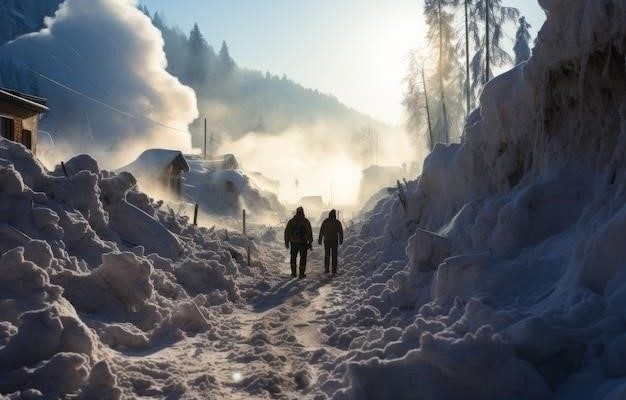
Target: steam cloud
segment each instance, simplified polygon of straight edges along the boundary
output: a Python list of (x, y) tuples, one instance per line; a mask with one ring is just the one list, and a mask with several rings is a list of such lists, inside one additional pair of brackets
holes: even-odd
[[(88, 152), (101, 159), (105, 167), (117, 167), (131, 160), (144, 149), (158, 147), (191, 151), (191, 139), (186, 128), (198, 115), (194, 91), (183, 85), (165, 70), (167, 62), (163, 49), (163, 39), (148, 17), (139, 11), (132, 0), (66, 0), (53, 17), (46, 20), (46, 27), (39, 32), (23, 36), (4, 46), (0, 56), (47, 76), (89, 96), (102, 101), (133, 116), (121, 114), (60, 87), (41, 77), (36, 82), (42, 96), (47, 97), (52, 111), (42, 122), (43, 127), (57, 134), (57, 143), (65, 145), (65, 153)], [(56, 154), (64, 153), (57, 145)], [(159, 124), (175, 128), (169, 129)]]
[[(319, 122), (306, 127), (293, 127), (279, 134), (273, 135), (251, 132), (241, 138), (227, 140), (221, 145), (220, 152), (233, 153), (243, 162), (246, 169), (260, 172), (280, 182), (279, 198), (284, 201), (295, 204), (302, 196), (321, 195), (328, 204), (330, 200), (332, 187), (333, 205), (351, 205), (357, 202), (362, 169), (375, 162), (379, 165), (399, 166), (406, 162), (407, 164), (416, 159), (415, 148), (410, 139), (400, 128), (379, 132), (377, 158), (371, 155), (364, 155), (364, 149), (367, 145), (359, 134), (351, 134), (350, 128), (337, 123)], [(394, 182), (379, 182), (380, 186), (392, 184)], [(294, 186), (297, 178), (299, 187)]]

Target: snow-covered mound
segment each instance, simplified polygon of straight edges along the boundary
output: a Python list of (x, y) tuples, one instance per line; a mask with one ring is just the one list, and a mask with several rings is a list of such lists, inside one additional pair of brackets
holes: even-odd
[(530, 61), (492, 80), (483, 91), (480, 108), (470, 115), (462, 143), (437, 147), (425, 161), (422, 176), (408, 184), (406, 210), (395, 195), (379, 202), (359, 232), (344, 242), (344, 261), (347, 271), (342, 291), (355, 299), (344, 316), (338, 315), (326, 329), (328, 343), (351, 351), (322, 386), (322, 391), (336, 399), (597, 399), (610, 400), (626, 398), (626, 222), (626, 0), (540, 0), (548, 15)]
[[(65, 163), (67, 178), (60, 167), (50, 173), (21, 145), (2, 139), (0, 143), (0, 394), (13, 394), (10, 398), (65, 398), (69, 394), (78, 394), (80, 398), (101, 399), (132, 398), (150, 386), (146, 377), (128, 370), (119, 361), (119, 355), (142, 351), (200, 332), (210, 332), (220, 325), (215, 320), (246, 298), (236, 282), (239, 278), (260, 273), (234, 261), (242, 258), (242, 249), (255, 246), (250, 240), (233, 233), (218, 232), (188, 225), (186, 219), (162, 210), (151, 198), (136, 190), (134, 177), (128, 173), (114, 174), (100, 169), (90, 156), (78, 156)], [(150, 388), (153, 394), (166, 397), (167, 389)]]
[(264, 190), (250, 177), (241, 169), (222, 168), (209, 160), (205, 160), (201, 157), (187, 155), (187, 160), (190, 166), (190, 172), (185, 176), (184, 195), (187, 200), (197, 202), (201, 211), (211, 215), (224, 215), (239, 216), (244, 207), (258, 221), (268, 218), (277, 221), (285, 214), (284, 208), (278, 200), (276, 194)]

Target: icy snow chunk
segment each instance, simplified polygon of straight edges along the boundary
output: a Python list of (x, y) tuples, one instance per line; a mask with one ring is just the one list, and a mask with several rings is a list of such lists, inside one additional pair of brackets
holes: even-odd
[(48, 177), (44, 179), (38, 184), (37, 188), (47, 194), (49, 198), (59, 202), (67, 204), (68, 206), (77, 210), (82, 214), (96, 232), (101, 232), (106, 230), (108, 220), (99, 198), (100, 194), (100, 188), (98, 184), (98, 175), (88, 171), (84, 170), (68, 178), (64, 177)]
[(176, 305), (172, 311), (159, 325), (155, 330), (153, 334), (153, 342), (169, 338), (178, 338), (183, 336), (178, 332), (180, 331), (193, 334), (203, 332), (209, 329), (211, 325), (197, 304), (193, 301), (185, 301)]
[(31, 261), (41, 268), (46, 269), (50, 267), (53, 257), (52, 250), (50, 246), (47, 242), (39, 240), (31, 240), (25, 245), (24, 252), (24, 258), (29, 261)]
[(145, 349), (149, 344), (149, 339), (142, 331), (130, 324), (104, 324), (102, 327), (98, 328), (98, 333), (100, 340), (111, 348), (116, 349), (125, 350), (123, 349), (140, 350)]
[(19, 194), (25, 191), (25, 186), (21, 174), (19, 174), (11, 164), (8, 168), (4, 167), (0, 167), (0, 195), (10, 195)]
[(179, 258), (183, 250), (182, 242), (170, 231), (157, 220), (136, 207), (132, 205), (125, 200), (121, 200), (118, 204), (109, 206), (110, 224), (111, 228), (115, 230), (123, 240), (132, 246), (142, 246), (150, 253), (156, 253), (164, 257), (176, 260)]
[(7, 376), (4, 384), (0, 384), (0, 391), (11, 391), (11, 388), (18, 388), (23, 387), (36, 389), (50, 396), (54, 394), (58, 395), (77, 392), (89, 374), (89, 361), (87, 357), (81, 354), (61, 352), (53, 355), (49, 360), (44, 361), (32, 369), (22, 369), (14, 371)]
[(181, 264), (174, 272), (178, 280), (185, 288), (192, 295), (204, 293), (208, 294), (215, 290), (225, 290), (228, 294), (229, 300), (234, 301), (240, 298), (233, 278), (226, 274), (227, 271), (225, 266), (214, 260), (206, 260), (184, 259)]
[[(89, 155), (85, 154), (81, 154), (73, 157), (64, 163), (68, 175), (74, 175), (81, 171), (85, 170), (93, 173), (97, 175), (100, 171), (97, 161)], [(61, 166), (57, 165), (55, 169), (55, 174), (59, 175), (63, 173)]]
[(435, 233), (421, 229), (417, 229), (415, 233), (409, 240), (407, 249), (407, 253), (410, 265), (420, 271), (423, 272), (436, 269), (440, 262), (445, 258), (449, 256), (451, 249), (451, 245), (448, 239)]
[(36, 227), (40, 229), (44, 229), (50, 226), (55, 227), (60, 219), (57, 213), (49, 208), (43, 207), (34, 207), (32, 210), (33, 219)]
[(138, 258), (135, 254), (128, 252), (122, 253), (110, 253), (102, 255), (102, 264), (92, 272), (93, 277), (103, 283), (106, 288), (127, 307), (128, 311), (134, 311), (142, 305), (152, 296), (152, 292), (154, 288), (149, 278), (152, 272), (152, 266), (150, 262), (144, 259)]
[(92, 369), (86, 384), (78, 397), (79, 400), (96, 400), (100, 399), (115, 400), (120, 399), (122, 394), (121, 390), (117, 385), (117, 380), (115, 376), (112, 372), (109, 365), (106, 361), (97, 362)]

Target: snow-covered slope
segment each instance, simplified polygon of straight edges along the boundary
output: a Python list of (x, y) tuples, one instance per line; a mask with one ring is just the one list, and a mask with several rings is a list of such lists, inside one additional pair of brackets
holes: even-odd
[(21, 35), (37, 31), (44, 26), (44, 18), (47, 16), (52, 16), (57, 9), (59, 5), (63, 0), (5, 0), (0, 3), (0, 45), (16, 38)]
[(481, 107), (471, 115), (461, 144), (437, 146), (425, 162), (422, 176), (408, 185), (406, 212), (395, 195), (379, 203), (359, 234), (346, 240), (344, 259), (349, 271), (341, 290), (355, 302), (346, 306), (352, 316), (370, 315), (369, 321), (361, 326), (345, 315), (329, 322), (327, 343), (350, 349), (350, 356), (333, 370), (323, 392), (337, 399), (548, 399), (626, 399), (626, 245), (626, 118), (626, 0), (541, 0), (549, 18), (540, 33), (531, 60), (490, 81), (481, 97)]

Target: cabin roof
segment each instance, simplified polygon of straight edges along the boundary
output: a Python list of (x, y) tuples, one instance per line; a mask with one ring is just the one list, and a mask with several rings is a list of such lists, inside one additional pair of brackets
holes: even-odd
[(157, 175), (166, 170), (168, 166), (173, 165), (181, 171), (188, 172), (190, 169), (188, 164), (185, 158), (181, 152), (177, 150), (161, 149), (150, 149), (145, 151), (134, 161), (130, 164), (117, 170), (120, 171), (128, 171), (134, 174), (136, 173), (140, 175)]
[(46, 99), (39, 97), (30, 95), (13, 90), (4, 88), (0, 88), (0, 101), (7, 102), (21, 109), (22, 112), (15, 112), (18, 116), (25, 118), (43, 113), (49, 110)]

